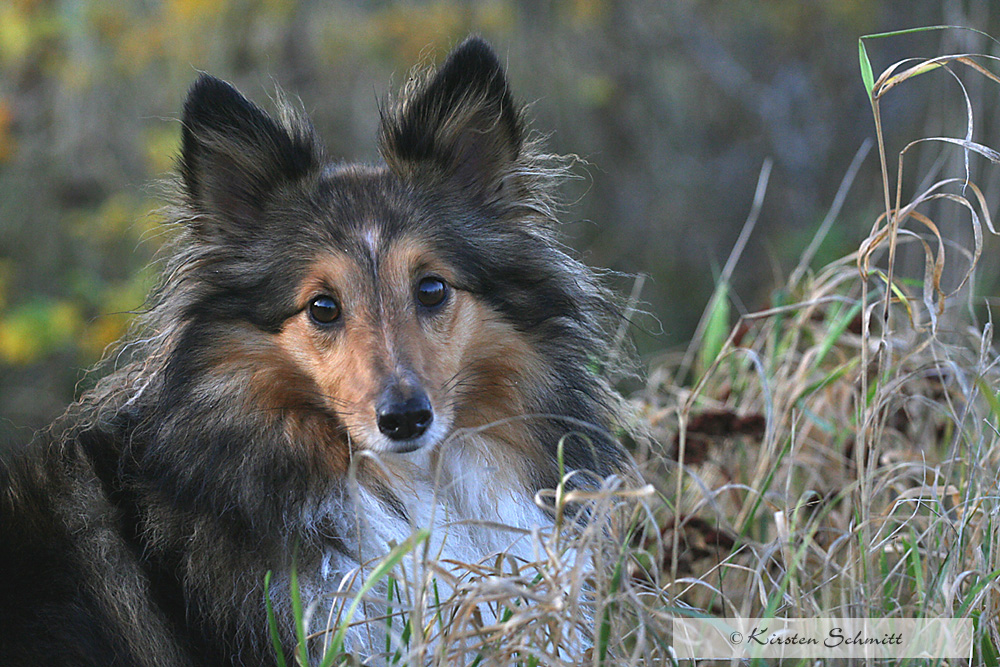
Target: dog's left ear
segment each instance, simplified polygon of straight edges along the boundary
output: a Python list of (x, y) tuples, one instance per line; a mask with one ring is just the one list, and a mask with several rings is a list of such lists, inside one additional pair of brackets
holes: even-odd
[(453, 51), (442, 66), (428, 79), (405, 91), (395, 109), (383, 113), (380, 134), (380, 150), (390, 169), (406, 179), (432, 174), (450, 179), (478, 199), (488, 201), (498, 194), (520, 155), (524, 141), (524, 121), (510, 94), (504, 70), (492, 48), (479, 37), (471, 37)]

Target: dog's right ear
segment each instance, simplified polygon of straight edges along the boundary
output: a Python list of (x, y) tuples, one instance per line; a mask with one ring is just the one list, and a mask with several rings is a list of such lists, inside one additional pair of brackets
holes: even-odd
[(182, 148), (179, 165), (184, 191), (189, 204), (198, 212), (221, 224), (242, 226), (255, 219), (277, 186), (300, 179), (322, 165), (322, 151), (308, 122), (290, 113), (283, 114), (283, 122), (279, 123), (226, 82), (203, 73), (189, 91), (183, 110)]

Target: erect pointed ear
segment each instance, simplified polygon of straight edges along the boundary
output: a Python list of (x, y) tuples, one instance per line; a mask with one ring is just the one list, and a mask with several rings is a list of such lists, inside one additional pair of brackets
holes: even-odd
[(503, 68), (492, 48), (479, 37), (471, 37), (454, 50), (434, 75), (407, 87), (394, 109), (383, 113), (380, 134), (380, 150), (391, 170), (405, 178), (433, 171), (452, 179), (481, 198), (490, 198), (497, 192), (519, 156), (524, 142), (524, 124), (520, 111), (513, 102)]
[(189, 91), (183, 110), (182, 150), (179, 165), (185, 194), (195, 210), (221, 221), (240, 223), (252, 218), (260, 211), (275, 187), (301, 178), (322, 165), (322, 151), (308, 122), (283, 109), (281, 124), (246, 98), (228, 83), (203, 73)]

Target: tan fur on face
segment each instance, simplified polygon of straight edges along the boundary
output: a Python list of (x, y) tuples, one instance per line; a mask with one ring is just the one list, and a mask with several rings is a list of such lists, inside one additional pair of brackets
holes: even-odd
[[(532, 388), (540, 384), (543, 366), (524, 337), (476, 296), (454, 288), (456, 274), (425, 245), (409, 237), (398, 241), (378, 256), (375, 276), (345, 254), (331, 254), (318, 261), (302, 285), (296, 303), (303, 310), (288, 320), (277, 338), (278, 347), (312, 384), (324, 407), (345, 426), (349, 446), (356, 449), (384, 450), (388, 443), (376, 425), (376, 401), (388, 382), (404, 373), (414, 376), (431, 401), (435, 417), (431, 429), (440, 441), (460, 429), (477, 429), (501, 420), (488, 428), (484, 435), (509, 445), (508, 455), (495, 451), (492, 456), (507, 465), (541, 456), (520, 416), (533, 412)], [(451, 285), (446, 303), (434, 313), (423, 312), (415, 299), (417, 283), (428, 274), (439, 277)], [(342, 308), (339, 322), (330, 328), (318, 327), (308, 316), (308, 303), (319, 294), (335, 297)]]
[(304, 448), (324, 469), (343, 473), (347, 471), (350, 463), (347, 450), (341, 446), (343, 429), (310, 407), (323, 404), (311, 379), (280, 347), (276, 347), (255, 328), (244, 324), (234, 324), (223, 332), (212, 349), (216, 353), (207, 359), (211, 368), (203, 373), (194, 391), (204, 401), (245, 401), (242, 410), (251, 412), (264, 411), (283, 416), (282, 424), (288, 443)]

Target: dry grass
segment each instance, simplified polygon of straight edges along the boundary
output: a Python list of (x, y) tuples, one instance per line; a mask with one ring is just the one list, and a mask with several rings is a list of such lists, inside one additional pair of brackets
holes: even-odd
[[(524, 564), (505, 557), (478, 564), (436, 562), (416, 544), (401, 548), (389, 587), (374, 588), (392, 612), (376, 624), (389, 635), (382, 661), (392, 664), (609, 665), (670, 665), (668, 622), (677, 614), (721, 616), (960, 617), (976, 619), (975, 664), (997, 665), (1000, 605), (1000, 492), (1000, 372), (991, 323), (977, 324), (958, 300), (968, 290), (990, 218), (980, 192), (965, 174), (942, 178), (904, 203), (901, 189), (890, 198), (894, 181), (902, 181), (903, 149), (892, 179), (881, 138), (879, 100), (894, 86), (940, 65), (967, 67), (997, 81), (975, 58), (962, 55), (890, 67), (872, 86), (887, 206), (857, 253), (814, 271), (808, 268), (817, 244), (810, 246), (772, 307), (731, 323), (723, 281), (690, 348), (658, 363), (635, 404), (652, 438), (635, 453), (649, 486), (610, 479), (599, 493), (557, 493), (557, 504), (584, 504), (588, 521), (562, 520), (553, 532), (533, 534), (538, 562)], [(942, 287), (947, 240), (925, 210), (937, 200), (963, 207), (973, 228), (974, 247), (964, 249), (967, 267), (950, 293)], [(926, 254), (924, 277), (910, 280), (896, 269), (897, 246), (913, 245)], [(971, 117), (968, 136), (947, 142), (991, 158), (990, 150), (973, 143)], [(841, 195), (819, 235), (836, 219)], [(852, 165), (842, 192), (858, 167)]]

